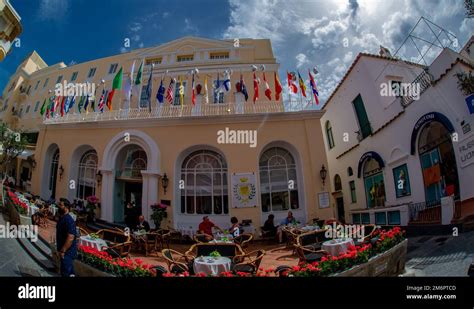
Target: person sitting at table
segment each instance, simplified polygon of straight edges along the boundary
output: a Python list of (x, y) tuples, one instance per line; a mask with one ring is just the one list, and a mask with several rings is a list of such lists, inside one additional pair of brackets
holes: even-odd
[(296, 218), (293, 217), (293, 215), (292, 211), (288, 211), (288, 215), (287, 216), (282, 222), (283, 226), (284, 225), (296, 224), (297, 222)]
[(150, 226), (148, 222), (145, 219), (143, 215), (140, 215), (138, 219), (139, 220), (138, 224), (136, 228), (138, 230), (145, 230), (147, 232), (151, 231), (150, 230)]
[(203, 221), (199, 224), (198, 229), (198, 234), (201, 234), (205, 235), (206, 240), (210, 241), (211, 240), (213, 239), (213, 235), (212, 230), (213, 227), (221, 231), (222, 233), (222, 229), (213, 223), (208, 217), (209, 216), (204, 216), (203, 219)]
[(266, 220), (262, 229), (265, 231), (268, 236), (276, 236), (277, 234), (277, 228), (274, 224), (274, 216), (273, 214), (269, 214), (267, 220)]
[(234, 235), (232, 236), (236, 237), (240, 235), (240, 225), (239, 225), (237, 217), (232, 217), (231, 220), (231, 224), (232, 224), (230, 228), (229, 229), (229, 234)]

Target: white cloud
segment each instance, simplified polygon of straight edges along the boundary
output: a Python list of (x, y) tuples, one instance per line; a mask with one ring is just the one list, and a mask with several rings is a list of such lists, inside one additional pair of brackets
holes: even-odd
[(66, 17), (69, 12), (70, 4), (70, 0), (41, 0), (39, 6), (39, 10), (37, 16), (41, 21), (57, 21), (55, 22), (62, 21)]
[(309, 63), (305, 54), (301, 53), (300, 53), (295, 56), (295, 57), (297, 61), (297, 65), (296, 63), (297, 68), (299, 68), (304, 65)]
[(142, 28), (142, 24), (138, 22), (133, 22), (130, 27), (130, 31), (135, 32), (137, 32), (141, 30)]

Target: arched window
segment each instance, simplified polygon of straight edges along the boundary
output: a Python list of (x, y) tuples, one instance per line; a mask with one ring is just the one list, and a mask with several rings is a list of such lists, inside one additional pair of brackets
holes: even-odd
[(334, 180), (334, 187), (335, 191), (341, 191), (342, 189), (342, 184), (340, 176), (337, 174), (336, 173)]
[(347, 170), (348, 177), (349, 176), (353, 176), (353, 171), (352, 167), (348, 167)]
[(146, 153), (143, 149), (138, 146), (133, 146), (133, 147), (126, 149), (126, 155), (119, 174), (121, 177), (130, 178), (142, 178), (141, 170), (146, 170), (147, 166), (147, 158)]
[(326, 124), (326, 130), (327, 140), (329, 148), (330, 149), (332, 149), (335, 145), (333, 136), (332, 129), (331, 125), (329, 121), (327, 121)]
[(59, 161), (60, 153), (59, 149), (56, 149), (54, 153), (53, 158), (51, 163), (50, 172), (49, 189), (50, 189), (53, 196), (55, 195), (56, 182), (58, 166)]
[(259, 164), (260, 176), (260, 181), (262, 208), (262, 212), (283, 211), (299, 208), (298, 196), (297, 177), (295, 160), (289, 151), (280, 147), (272, 147), (264, 152), (260, 158)]
[(79, 163), (78, 175), (78, 179), (77, 198), (81, 199), (85, 199), (90, 196), (95, 195), (96, 183), (96, 179), (98, 160), (97, 154), (95, 150), (91, 150), (84, 153)]
[(181, 167), (181, 182), (184, 182), (184, 189), (181, 190), (181, 213), (186, 214), (212, 214), (219, 215), (228, 213), (228, 200), (227, 165), (224, 157), (216, 152), (208, 150), (200, 150), (192, 153), (185, 158)]

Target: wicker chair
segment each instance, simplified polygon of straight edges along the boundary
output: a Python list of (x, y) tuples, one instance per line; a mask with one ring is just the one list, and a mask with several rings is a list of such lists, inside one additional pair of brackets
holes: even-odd
[(80, 235), (78, 236), (85, 236), (89, 235), (88, 231), (81, 227), (77, 227), (79, 228)]
[(375, 224), (369, 224), (363, 226), (364, 232), (364, 236), (362, 240), (357, 238), (353, 237), (354, 245), (356, 245), (356, 246), (364, 244), (370, 242), (372, 238), (373, 238), (377, 228)]
[(217, 251), (223, 256), (232, 259), (236, 256), (241, 255), (246, 255), (242, 249), (238, 244), (230, 243), (198, 243), (191, 246), (191, 248), (184, 254), (187, 256), (197, 257), (198, 256), (209, 256), (212, 251)]
[(155, 233), (158, 235), (158, 242), (162, 250), (164, 249), (165, 245), (168, 250), (170, 247), (170, 243), (172, 235), (172, 233), (170, 230), (164, 229), (159, 229), (154, 232)]
[(322, 257), (328, 255), (328, 252), (323, 250), (319, 250), (315, 249), (310, 246), (305, 246), (295, 245), (295, 247), (299, 260), (300, 263), (311, 263), (316, 261), (320, 261)]
[(170, 249), (163, 249), (162, 254), (167, 264), (168, 268), (169, 271), (173, 273), (181, 273), (186, 272), (184, 271), (191, 272), (192, 270), (192, 257), (190, 257), (186, 254), (183, 254), (177, 251)]
[(235, 256), (233, 259), (234, 264), (232, 268), (233, 272), (242, 272), (254, 274), (258, 271), (260, 265), (264, 255), (265, 255), (265, 250), (256, 250), (247, 254)]
[(133, 242), (131, 241), (126, 241), (128, 242), (120, 243), (116, 244), (109, 247), (108, 246), (108, 250), (114, 251), (121, 257), (128, 257), (129, 254), (132, 248)]
[(103, 229), (96, 232), (98, 236), (111, 244), (109, 247), (109, 251), (114, 252), (122, 257), (127, 257), (131, 251), (133, 243), (130, 236), (128, 236), (116, 229)]
[(196, 243), (208, 243), (209, 241), (209, 235), (205, 234), (195, 234), (193, 238)]
[[(145, 256), (147, 256), (153, 252), (157, 252), (160, 245), (161, 237), (161, 235), (156, 232), (150, 232), (145, 234), (144, 236), (139, 238), (139, 241), (144, 245), (145, 251)], [(164, 249), (163, 246), (162, 249)]]
[(298, 235), (302, 234), (302, 231), (290, 228), (291, 227), (285, 226), (282, 229), (283, 232), (286, 236), (287, 240), (286, 244), (287, 248), (293, 248), (293, 253), (295, 253), (295, 250), (296, 240), (298, 236)]
[(249, 243), (252, 241), (254, 235), (245, 233), (233, 238), (234, 243), (238, 244), (242, 248), (247, 248)]
[(326, 230), (320, 230), (316, 231), (313, 231), (301, 234), (297, 236), (296, 241), (296, 245), (304, 247), (310, 247), (313, 249), (317, 250), (321, 249), (322, 243), (327, 240), (326, 235), (325, 237)]

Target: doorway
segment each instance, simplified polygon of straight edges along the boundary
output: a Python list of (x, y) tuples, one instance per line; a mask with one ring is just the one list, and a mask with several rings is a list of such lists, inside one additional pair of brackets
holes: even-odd
[(124, 193), (125, 203), (130, 202), (137, 208), (137, 212), (140, 216), (142, 213), (142, 188), (143, 186), (141, 182), (125, 182), (124, 187)]
[(337, 217), (340, 222), (345, 223), (345, 217), (344, 202), (343, 197), (340, 197), (336, 198), (337, 211), (338, 217)]

